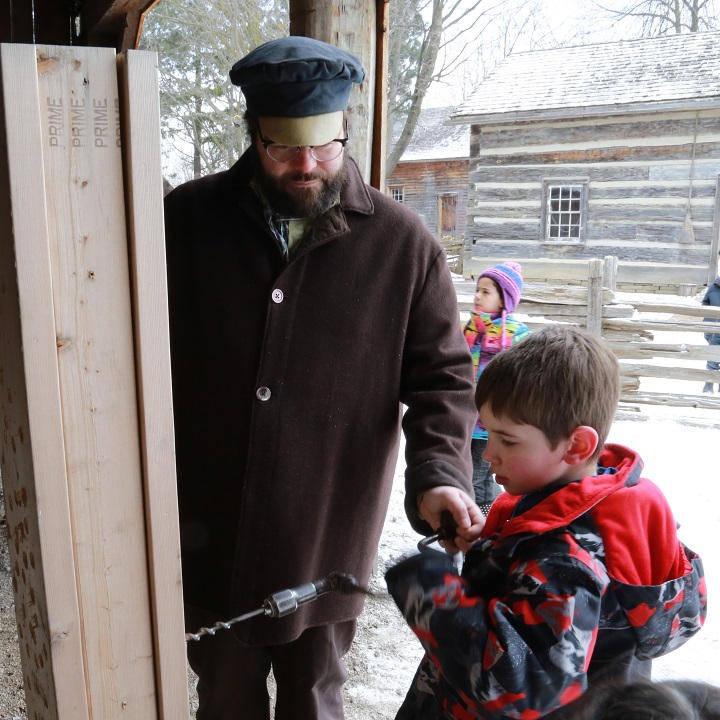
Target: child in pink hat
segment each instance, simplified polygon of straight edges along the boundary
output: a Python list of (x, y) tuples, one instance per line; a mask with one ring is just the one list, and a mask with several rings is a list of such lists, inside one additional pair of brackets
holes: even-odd
[[(516, 262), (506, 262), (487, 268), (478, 278), (473, 310), (463, 332), (471, 352), (477, 381), (488, 362), (498, 353), (524, 338), (529, 332), (528, 327), (511, 315), (519, 302), (523, 286), (522, 268)], [(490, 464), (481, 457), (486, 448), (488, 433), (478, 418), (471, 442), (473, 466), (473, 483), (476, 502), (486, 516), (492, 503), (501, 491), (490, 471)]]

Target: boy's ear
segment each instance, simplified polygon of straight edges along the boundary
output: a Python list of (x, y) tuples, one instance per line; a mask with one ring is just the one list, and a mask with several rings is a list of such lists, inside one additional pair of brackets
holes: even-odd
[(563, 460), (570, 465), (580, 464), (587, 461), (594, 453), (598, 445), (599, 437), (595, 429), (589, 426), (578, 426), (573, 430), (567, 443), (567, 448)]

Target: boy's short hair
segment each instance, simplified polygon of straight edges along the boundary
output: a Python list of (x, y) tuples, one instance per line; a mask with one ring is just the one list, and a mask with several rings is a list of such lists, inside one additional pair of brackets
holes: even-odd
[(599, 455), (612, 424), (620, 396), (620, 376), (618, 360), (603, 340), (573, 326), (563, 325), (549, 325), (533, 332), (515, 345), (493, 357), (480, 375), (476, 391), (476, 403), (478, 410), (487, 402), (493, 414), (521, 424), (528, 424), (538, 428), (546, 435), (553, 449), (579, 426), (590, 426), (598, 432), (599, 442), (595, 457)]

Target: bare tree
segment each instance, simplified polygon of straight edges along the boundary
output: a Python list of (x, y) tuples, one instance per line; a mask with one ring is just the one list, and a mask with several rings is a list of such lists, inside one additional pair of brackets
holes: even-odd
[(394, 0), (391, 4), (388, 123), (393, 132), (387, 155), (387, 174), (391, 173), (411, 140), (419, 118), (421, 107), (431, 85), (452, 84), (456, 104), (467, 98), (500, 60), (516, 51), (555, 47), (575, 41), (584, 33), (581, 25), (567, 22), (569, 14), (563, 16), (562, 30), (546, 15), (544, 0)]
[[(387, 160), (387, 173), (391, 173), (412, 138), (419, 116), (423, 100), (432, 82), (438, 82), (466, 57), (472, 41), (477, 40), (491, 11), (481, 7), (483, 0), (394, 0), (390, 7), (390, 55), (388, 86), (388, 124), (390, 128), (402, 126), (397, 140), (390, 144)], [(441, 52), (447, 55), (438, 68), (437, 63)]]
[(604, 14), (617, 22), (628, 21), (637, 27), (640, 36), (647, 37), (687, 32), (694, 32), (717, 29), (720, 23), (715, 6), (715, 0), (633, 0), (614, 8), (606, 2), (595, 2), (595, 6)]

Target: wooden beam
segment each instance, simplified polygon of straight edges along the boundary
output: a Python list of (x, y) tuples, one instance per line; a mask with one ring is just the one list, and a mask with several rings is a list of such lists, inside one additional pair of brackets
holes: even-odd
[[(127, 715), (148, 720), (188, 717), (183, 631), (165, 284), (156, 61), (143, 53), (127, 63), (125, 93), (131, 131), (123, 141), (116, 57), (113, 49), (58, 46), (5, 45), (0, 47), (3, 105), (0, 175), (0, 418), (4, 429), (2, 461), (21, 650), (29, 716), (54, 720), (104, 720)], [(128, 143), (127, 166), (133, 193), (126, 222), (122, 143)], [(132, 230), (133, 294), (128, 253), (128, 227)]]
[(43, 150), (47, 148), (47, 136), (43, 136), (35, 52), (31, 44), (0, 45), (0, 116), (3, 120), (0, 135), (0, 347), (0, 414), (3, 424), (2, 471), (19, 640), (28, 716), (56, 720), (90, 718), (84, 678), (85, 663), (70, 514), (55, 327), (50, 250), (50, 230), (45, 212), (46, 196)]
[(389, 0), (376, 0), (376, 56), (374, 84), (375, 88), (375, 101), (371, 140), (371, 159), (370, 184), (381, 192), (385, 192), (386, 186), (386, 162), (388, 129), (387, 124), (388, 53), (389, 47)]
[(133, 49), (137, 47), (144, 14), (156, 4), (159, 0), (86, 0), (82, 8), (82, 23), (84, 27), (88, 45), (95, 46), (113, 47), (118, 50)]
[(132, 314), (120, 129), (120, 111), (115, 50), (108, 48), (74, 48), (51, 46), (38, 48), (39, 94), (42, 106), (44, 160), (53, 283), (53, 304), (56, 329), (71, 518), (83, 627), (87, 687), (93, 718), (113, 718), (121, 707), (133, 710), (130, 714), (150, 720), (157, 717), (147, 555), (133, 341)]
[(161, 166), (160, 118), (157, 53), (131, 50), (119, 59), (124, 112), (123, 135), (128, 224), (130, 240), (138, 392), (148, 544), (159, 713), (162, 720), (174, 720), (189, 717), (181, 576), (174, 437), (163, 213), (163, 182)]
[(370, 181), (371, 153), (371, 138), (375, 113), (376, 90), (375, 85), (377, 55), (375, 30), (376, 26), (376, 0), (349, 0), (339, 6), (331, 0), (307, 0), (291, 3), (291, 34), (315, 38), (335, 45), (360, 57), (366, 72), (366, 79), (362, 84), (353, 86), (346, 115), (349, 123), (351, 154), (356, 161), (365, 180)]

